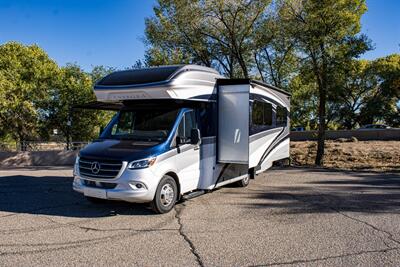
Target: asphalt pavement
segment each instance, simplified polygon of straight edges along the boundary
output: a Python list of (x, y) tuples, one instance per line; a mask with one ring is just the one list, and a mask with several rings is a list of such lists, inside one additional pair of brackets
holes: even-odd
[(119, 266), (260, 266), (281, 265), (328, 266), (400, 266), (400, 173), (347, 172), (312, 169), (274, 169), (257, 176), (246, 189), (229, 186), (179, 204), (168, 214), (156, 215), (145, 205), (116, 202), (93, 204), (86, 201), (83, 196), (72, 191), (71, 168), (49, 168), (0, 170), (0, 266), (94, 266), (106, 265)]

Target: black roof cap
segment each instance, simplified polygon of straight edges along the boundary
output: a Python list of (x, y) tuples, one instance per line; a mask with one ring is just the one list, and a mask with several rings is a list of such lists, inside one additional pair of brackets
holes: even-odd
[(148, 84), (153, 83), (164, 82), (168, 80), (178, 69), (182, 68), (182, 65), (176, 65), (172, 66), (165, 66), (150, 68), (137, 69), (120, 71), (114, 72), (106, 76), (97, 83), (96, 86), (118, 86), (129, 85)]

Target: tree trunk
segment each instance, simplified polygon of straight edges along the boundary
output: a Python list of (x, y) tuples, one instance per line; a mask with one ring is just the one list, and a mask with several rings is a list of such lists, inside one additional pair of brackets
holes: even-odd
[(244, 78), (248, 79), (249, 77), (247, 67), (245, 62), (242, 57), (243, 56), (239, 56), (239, 60), (238, 58), (239, 64), (241, 67)]
[(316, 166), (323, 166), (324, 150), (325, 139), (326, 119), (326, 92), (324, 88), (320, 88), (319, 93), (319, 97), (318, 118), (319, 122), (318, 129), (318, 138), (317, 153), (315, 161)]
[(20, 146), (19, 150), (22, 151), (26, 151), (26, 147), (24, 142), (21, 138), (19, 141), (19, 146)]
[(18, 135), (19, 150), (22, 151), (26, 151), (27, 149), (27, 147), (25, 141), (24, 141), (25, 139), (23, 135)]
[(69, 150), (70, 150), (70, 138), (69, 133), (66, 137), (66, 149)]
[(323, 166), (324, 162), (324, 149), (325, 141), (326, 119), (326, 106), (327, 90), (328, 84), (327, 63), (324, 44), (322, 42), (320, 45), (321, 56), (322, 58), (322, 63), (320, 75), (319, 92), (319, 97), (318, 118), (319, 122), (318, 131), (318, 136), (317, 153), (315, 163), (318, 166)]
[(254, 55), (254, 58), (258, 72), (259, 72), (261, 79), (264, 82), (266, 82), (263, 74), (262, 71), (259, 60), (257, 58), (257, 53), (255, 51)]
[[(66, 139), (66, 149), (69, 150), (70, 150), (70, 142), (71, 138), (70, 125), (68, 125), (67, 126), (65, 135)], [(67, 123), (69, 124), (69, 122)]]

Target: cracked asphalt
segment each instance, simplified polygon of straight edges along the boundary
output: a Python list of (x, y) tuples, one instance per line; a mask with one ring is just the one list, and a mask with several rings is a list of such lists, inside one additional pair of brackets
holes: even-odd
[(28, 169), (0, 170), (0, 266), (53, 266), (100, 265), (133, 266), (260, 266), (288, 265), (325, 266), (400, 266), (400, 173), (349, 172), (291, 168), (270, 170), (256, 177), (247, 188), (226, 187), (179, 204), (170, 214), (156, 215), (145, 205), (116, 202), (92, 204), (71, 189), (71, 168)]

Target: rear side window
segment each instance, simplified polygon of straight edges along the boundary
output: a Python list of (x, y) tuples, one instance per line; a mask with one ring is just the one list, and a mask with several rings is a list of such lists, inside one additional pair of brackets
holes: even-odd
[(254, 100), (251, 106), (252, 107), (251, 114), (251, 119), (250, 134), (253, 134), (261, 132), (269, 129), (273, 127), (274, 122), (273, 117), (273, 111), (272, 104), (265, 102)]
[(272, 110), (272, 105), (269, 103), (262, 102), (258, 101), (254, 101), (253, 103), (252, 116), (252, 122), (254, 125), (265, 126), (272, 126), (272, 117), (273, 113)]

